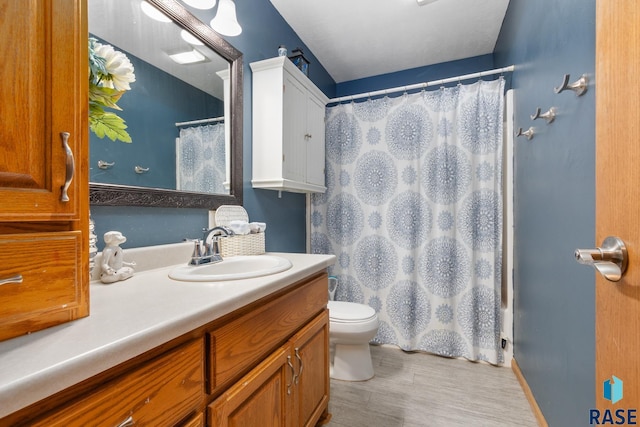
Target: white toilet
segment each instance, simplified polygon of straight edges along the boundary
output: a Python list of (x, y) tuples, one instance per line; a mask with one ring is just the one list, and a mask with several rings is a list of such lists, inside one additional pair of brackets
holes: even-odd
[(340, 301), (329, 301), (328, 305), (330, 321), (329, 329), (330, 355), (331, 364), (330, 369), (330, 377), (338, 380), (355, 381), (364, 381), (373, 377), (374, 373), (369, 346), (369, 341), (376, 336), (379, 325), (378, 317), (374, 309), (367, 305)]

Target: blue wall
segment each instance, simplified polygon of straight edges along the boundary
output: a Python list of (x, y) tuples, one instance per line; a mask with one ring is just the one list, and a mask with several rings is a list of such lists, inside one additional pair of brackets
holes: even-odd
[[(521, 136), (515, 142), (515, 357), (547, 421), (553, 426), (588, 425), (588, 409), (595, 404), (595, 330), (594, 275), (592, 270), (579, 265), (573, 259), (574, 248), (594, 246), (595, 214), (595, 88), (593, 84), (595, 61), (595, 0), (511, 0), (494, 53), (496, 66), (516, 65), (511, 84), (515, 91), (515, 127), (536, 127), (536, 134), (530, 142)], [(553, 88), (561, 84), (564, 73), (570, 73), (572, 82), (585, 72), (590, 75), (592, 82), (587, 93), (577, 98), (572, 92), (555, 94)], [(559, 115), (554, 123), (547, 125), (541, 120), (532, 122), (529, 117), (539, 106), (544, 111), (555, 105)]]
[(443, 79), (491, 69), (494, 68), (493, 55), (488, 54), (480, 56), (438, 64), (431, 65), (367, 78), (338, 83), (336, 87), (336, 97), (363, 93), (378, 90), (414, 84)]
[[(310, 63), (309, 78), (330, 98), (335, 96), (335, 82), (268, 0), (236, 1), (238, 20), (244, 31), (238, 36), (225, 38), (243, 53), (244, 69), (244, 111), (243, 144), (244, 169), (243, 174), (244, 207), (248, 211), (250, 220), (267, 222), (266, 247), (268, 251), (306, 252), (305, 195), (283, 192), (281, 199), (275, 191), (251, 188), (252, 140), (252, 77), (249, 63), (276, 56), (279, 45), (284, 44), (290, 51), (296, 47), (301, 47)], [(122, 247), (137, 247), (182, 241), (186, 237), (193, 238), (201, 236), (200, 231), (208, 223), (208, 211), (198, 209), (183, 209), (92, 206), (91, 212), (96, 225), (96, 233), (102, 246), (102, 234), (112, 229), (122, 231), (128, 240)], [(190, 10), (193, 14), (208, 24), (216, 11)]]

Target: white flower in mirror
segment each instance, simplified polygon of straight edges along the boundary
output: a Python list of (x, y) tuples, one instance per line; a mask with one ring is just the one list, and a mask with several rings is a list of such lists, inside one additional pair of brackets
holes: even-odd
[(134, 68), (131, 62), (125, 54), (116, 50), (110, 45), (104, 45), (98, 42), (94, 42), (94, 54), (105, 59), (105, 66), (107, 73), (102, 76), (101, 86), (108, 87), (120, 91), (126, 91), (131, 89), (129, 84), (136, 81), (134, 72)]

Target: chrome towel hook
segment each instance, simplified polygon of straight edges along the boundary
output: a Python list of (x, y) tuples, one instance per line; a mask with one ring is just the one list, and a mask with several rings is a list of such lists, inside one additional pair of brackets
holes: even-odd
[(583, 74), (578, 80), (573, 83), (569, 84), (570, 74), (565, 74), (563, 82), (561, 86), (554, 88), (555, 93), (560, 93), (567, 89), (572, 90), (576, 93), (576, 96), (580, 96), (584, 94), (587, 90), (588, 86), (588, 78), (586, 74)]
[(531, 140), (533, 137), (535, 132), (533, 127), (530, 127), (528, 130), (524, 131), (523, 132), (522, 128), (518, 128), (518, 130), (516, 134), (516, 137), (520, 136), (524, 136), (528, 139), (526, 140)]
[(138, 174), (142, 174), (148, 172), (150, 168), (145, 168), (138, 165), (137, 164), (134, 168), (135, 172)]
[(537, 107), (535, 114), (530, 116), (531, 120), (535, 120), (539, 118), (545, 119), (547, 123), (548, 124), (552, 123), (555, 119), (556, 115), (556, 111), (555, 107), (551, 107), (547, 112), (541, 114), (541, 109)]
[(98, 163), (98, 168), (103, 169), (108, 169), (114, 166), (115, 164), (115, 162), (109, 162), (111, 163), (102, 160), (98, 160), (97, 165)]

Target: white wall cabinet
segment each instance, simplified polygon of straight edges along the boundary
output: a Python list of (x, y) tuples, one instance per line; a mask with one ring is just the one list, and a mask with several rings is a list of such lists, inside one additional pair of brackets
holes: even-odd
[(285, 57), (277, 57), (250, 64), (253, 74), (253, 115), (252, 187), (257, 188), (306, 193), (326, 191), (325, 180), (325, 109), (328, 99), (312, 82)]

